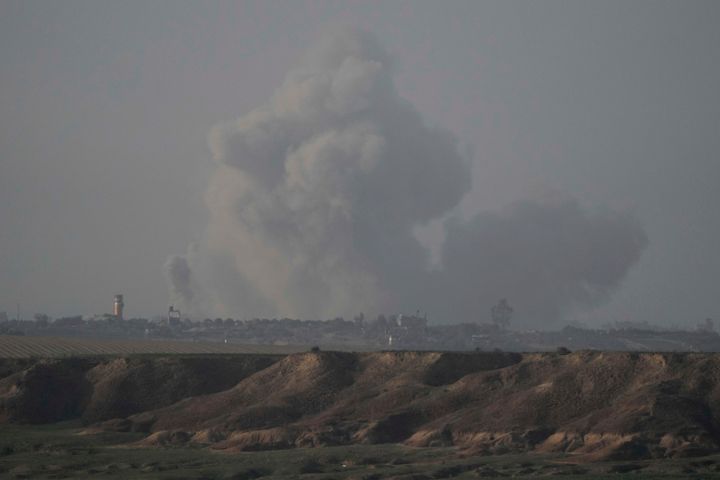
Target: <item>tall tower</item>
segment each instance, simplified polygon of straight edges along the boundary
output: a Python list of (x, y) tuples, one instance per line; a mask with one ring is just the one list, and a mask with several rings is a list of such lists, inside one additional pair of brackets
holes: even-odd
[(119, 320), (123, 320), (123, 314), (124, 302), (122, 294), (118, 294), (114, 296), (113, 315)]

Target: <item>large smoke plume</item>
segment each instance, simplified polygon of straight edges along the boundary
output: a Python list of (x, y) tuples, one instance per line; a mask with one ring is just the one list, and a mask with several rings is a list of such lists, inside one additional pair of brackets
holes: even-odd
[(447, 237), (442, 250), (443, 269), (441, 284), (444, 295), (442, 305), (444, 316), (466, 318), (502, 297), (514, 298), (522, 308), (522, 324), (539, 325), (562, 318), (567, 313), (598, 305), (607, 299), (625, 275), (629, 267), (637, 261), (647, 242), (646, 234), (632, 217), (608, 211), (585, 211), (572, 199), (548, 199), (541, 201), (522, 201), (499, 212), (478, 214), (468, 223), (453, 221), (446, 222)]
[(176, 299), (198, 313), (240, 316), (285, 316), (297, 318), (326, 318), (357, 313), (398, 312), (424, 309), (441, 322), (479, 320), (497, 298), (507, 297), (529, 317), (545, 320), (555, 318), (571, 307), (594, 305), (608, 296), (640, 254), (646, 242), (643, 232), (632, 219), (611, 213), (587, 214), (575, 202), (525, 202), (498, 214), (483, 213), (468, 222), (446, 220), (447, 233), (440, 269), (429, 269), (428, 253), (413, 233), (417, 227), (447, 217), (471, 188), (470, 162), (459, 154), (455, 139), (449, 132), (427, 126), (417, 111), (394, 90), (392, 62), (373, 37), (360, 31), (337, 30), (326, 36), (289, 75), (267, 104), (234, 121), (218, 126), (210, 133), (210, 147), (217, 165), (205, 198), (211, 216), (205, 236), (189, 256), (172, 258), (166, 266)]

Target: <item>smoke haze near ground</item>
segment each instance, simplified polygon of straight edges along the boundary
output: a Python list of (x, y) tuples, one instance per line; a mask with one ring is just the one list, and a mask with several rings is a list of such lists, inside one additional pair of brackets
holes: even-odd
[[(215, 126), (208, 137), (217, 166), (205, 195), (210, 221), (200, 243), (189, 255), (171, 257), (165, 267), (174, 297), (185, 309), (198, 314), (308, 318), (328, 318), (343, 315), (425, 311), (437, 322), (485, 321), (487, 308), (499, 298), (506, 297), (523, 312), (520, 323), (537, 326), (559, 321), (564, 313), (598, 305), (612, 294), (647, 244), (647, 236), (636, 220), (623, 213), (585, 211), (574, 199), (526, 200), (498, 212), (482, 212), (465, 222), (455, 209), (472, 187), (471, 161), (461, 155), (456, 140), (449, 132), (429, 125), (412, 105), (399, 96), (393, 83), (394, 63), (371, 34), (343, 26), (324, 34), (266, 103), (236, 120)], [(417, 228), (446, 218), (440, 265), (431, 265), (429, 252), (414, 234)]]
[(469, 222), (450, 221), (447, 225), (447, 234), (442, 253), (443, 264), (442, 283), (443, 298), (441, 307), (445, 318), (473, 318), (474, 311), (484, 315), (483, 307), (494, 304), (498, 298), (509, 297), (520, 311), (519, 320), (525, 326), (541, 327), (560, 320), (567, 314), (597, 306), (608, 300), (625, 276), (629, 268), (637, 262), (649, 239), (636, 219), (628, 215), (609, 211), (586, 211), (574, 200), (565, 198), (519, 202), (498, 212), (479, 213)]

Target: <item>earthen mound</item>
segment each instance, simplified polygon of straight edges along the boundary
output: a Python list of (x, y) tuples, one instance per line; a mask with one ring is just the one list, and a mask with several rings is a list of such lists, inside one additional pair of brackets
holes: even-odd
[(268, 367), (278, 360), (278, 357), (258, 355), (243, 355), (227, 357), (179, 357), (121, 358), (100, 364), (88, 371), (86, 377), (93, 386), (91, 395), (82, 415), (85, 420), (90, 422), (119, 417), (124, 417), (135, 413), (158, 408), (172, 404), (182, 399), (202, 394), (221, 391), (232, 387), (247, 376)]
[(189, 400), (130, 419), (154, 431), (200, 431), (211, 429), (226, 440), (214, 443), (216, 448), (251, 449), (360, 443), (404, 442), (413, 446), (455, 445), (471, 452), (500, 453), (537, 450), (571, 452), (588, 459), (629, 459), (696, 454), (718, 450), (718, 388), (720, 384), (720, 356), (701, 354), (652, 354), (577, 352), (569, 355), (484, 353), (386, 352), (351, 354), (320, 352), (294, 355), (246, 379), (230, 390)]
[(283, 357), (267, 355), (234, 355), (230, 356), (187, 356), (104, 358), (98, 357), (39, 360), (26, 359), (3, 362), (0, 368), (0, 422), (45, 423), (82, 417), (86, 422), (96, 422), (163, 407), (192, 396), (225, 390), (252, 374), (270, 366)]
[(93, 365), (91, 361), (80, 359), (64, 359), (62, 360), (45, 360), (31, 363), (23, 369), (11, 374), (0, 380), (0, 421), (27, 423), (48, 423), (79, 416), (83, 410), (92, 387), (83, 375)]
[(649, 458), (694, 456), (720, 452), (720, 354), (671, 353), (662, 354), (583, 351), (562, 355), (555, 353), (530, 354), (410, 352), (345, 353), (320, 351), (286, 356), (170, 357), (44, 360), (0, 366), (0, 419), (5, 421), (50, 422), (68, 418), (102, 420), (92, 430), (139, 431), (149, 434), (140, 444), (164, 446), (197, 443), (216, 449), (249, 450), (371, 443), (403, 443), (414, 446), (455, 446), (471, 454), (539, 451), (572, 453), (577, 461), (622, 461)]

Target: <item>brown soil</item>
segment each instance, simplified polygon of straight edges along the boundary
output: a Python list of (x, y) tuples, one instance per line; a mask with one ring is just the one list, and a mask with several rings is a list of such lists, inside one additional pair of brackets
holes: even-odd
[(238, 355), (234, 356), (196, 356), (142, 357), (105, 359), (99, 358), (80, 358), (14, 361), (12, 365), (7, 362), (0, 378), (0, 423), (4, 421), (23, 423), (45, 423), (81, 417), (88, 422), (96, 422), (163, 407), (190, 396), (221, 391), (231, 387), (244, 378), (273, 364), (283, 357), (266, 355)]
[[(99, 425), (105, 429), (146, 431), (149, 435), (141, 445), (169, 445), (193, 442), (224, 450), (249, 450), (363, 443), (403, 442), (413, 446), (457, 446), (470, 454), (538, 451), (574, 453), (577, 461), (614, 460), (702, 455), (720, 450), (720, 355), (682, 353), (654, 354), (578, 352), (567, 355), (548, 354), (400, 352), (349, 353), (313, 352), (282, 357), (249, 357), (241, 362), (227, 358), (225, 364), (182, 361), (172, 358), (103, 361), (89, 367), (68, 360), (37, 363), (0, 381), (0, 409), (9, 420), (26, 420), (35, 407), (17, 408), (17, 402), (30, 401), (30, 392), (47, 391), (46, 397), (58, 394), (42, 421), (65, 415), (80, 415), (89, 420), (128, 416)], [(45, 387), (67, 380), (75, 393), (62, 394), (55, 388)]]
[(569, 355), (541, 354), (394, 352), (348, 354), (323, 352), (291, 355), (267, 369), (249, 377), (227, 391), (182, 401), (169, 407), (130, 418), (152, 433), (186, 431), (190, 437), (201, 432), (213, 432), (218, 441), (203, 440), (216, 448), (251, 449), (362, 443), (404, 442), (414, 446), (456, 445), (471, 452), (503, 453), (535, 450), (572, 452), (589, 461), (604, 459), (622, 460), (648, 457), (702, 454), (718, 449), (718, 413), (720, 409), (720, 356), (709, 354), (650, 354), (579, 352)]

